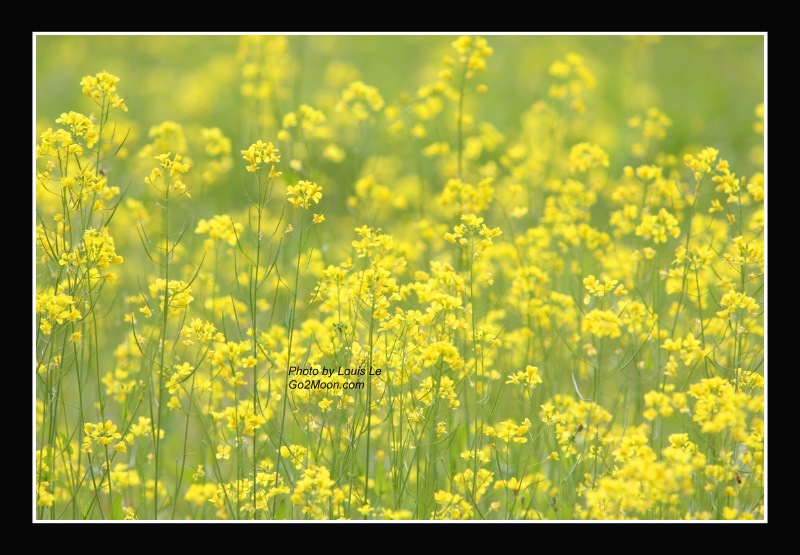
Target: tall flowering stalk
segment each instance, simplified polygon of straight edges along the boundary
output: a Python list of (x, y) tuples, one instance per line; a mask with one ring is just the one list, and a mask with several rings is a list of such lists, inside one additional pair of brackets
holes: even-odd
[[(299, 226), (297, 237), (297, 253), (293, 286), (290, 290), (291, 297), (287, 321), (288, 337), (285, 384), (282, 403), (280, 427), (278, 435), (278, 443), (275, 479), (275, 488), (277, 485), (282, 463), (286, 467), (285, 458), (290, 452), (290, 446), (284, 435), (287, 417), (286, 413), (289, 394), (289, 368), (292, 364), (299, 292), (299, 285), (302, 253), (310, 233), (309, 219), (314, 223), (319, 223), (325, 219), (315, 213), (311, 218), (308, 213), (312, 205), (318, 204), (322, 197), (322, 188), (314, 182), (301, 180), (295, 185), (287, 187), (287, 200), (292, 206), (300, 211), (297, 218)], [(277, 511), (277, 495), (273, 503), (273, 516)], [(293, 233), (293, 227), (290, 223), (286, 229), (286, 234)], [(289, 468), (283, 468), (288, 473)]]
[[(250, 326), (248, 333), (251, 337), (252, 385), (252, 402), (256, 425), (253, 431), (252, 460), (252, 471), (254, 481), (258, 473), (258, 437), (257, 428), (265, 421), (258, 388), (259, 380), (258, 372), (259, 360), (263, 358), (258, 340), (259, 335), (258, 300), (259, 292), (268, 274), (272, 271), (277, 255), (266, 263), (267, 268), (262, 271), (263, 245), (267, 239), (265, 231), (266, 223), (266, 208), (271, 197), (274, 180), (282, 175), (275, 165), (280, 162), (279, 152), (271, 142), (266, 143), (260, 140), (240, 152), (247, 164), (246, 170), (256, 178), (255, 194), (252, 198), (251, 210), (255, 210), (255, 218), (251, 217), (250, 222), (255, 221), (255, 225), (251, 232), (256, 244), (254, 257), (247, 257), (251, 264), (249, 269), (248, 292), (247, 304), (249, 308)], [(256, 488), (254, 486), (252, 493), (253, 518), (257, 518)], [(278, 224), (272, 224), (277, 229)]]
[[(156, 373), (156, 390), (150, 396), (150, 416), (154, 424), (152, 430), (152, 439), (154, 447), (154, 469), (153, 518), (157, 520), (159, 515), (159, 483), (161, 479), (160, 467), (161, 461), (160, 452), (162, 411), (165, 403), (163, 398), (165, 377), (168, 371), (167, 362), (167, 350), (171, 347), (168, 335), (168, 322), (170, 317), (184, 314), (192, 300), (190, 284), (180, 280), (172, 279), (171, 272), (172, 259), (176, 248), (183, 235), (182, 231), (174, 238), (170, 229), (170, 211), (171, 203), (178, 199), (190, 197), (187, 185), (182, 180), (182, 176), (188, 172), (190, 167), (180, 154), (163, 153), (154, 157), (159, 163), (143, 181), (152, 188), (162, 212), (162, 244), (156, 249), (161, 251), (159, 263), (163, 275), (148, 287), (160, 317), (160, 329), (157, 344), (157, 354), (151, 361), (151, 371)], [(141, 311), (147, 316), (152, 314), (152, 308), (146, 303)], [(181, 330), (179, 326), (175, 335)], [(152, 385), (152, 379), (148, 382)]]

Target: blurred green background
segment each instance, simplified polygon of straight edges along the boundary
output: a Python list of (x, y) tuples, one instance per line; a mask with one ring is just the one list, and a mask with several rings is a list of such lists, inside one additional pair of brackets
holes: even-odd
[[(753, 108), (764, 99), (764, 36), (665, 36), (655, 43), (645, 37), (601, 36), (486, 36), (494, 50), (485, 79), (490, 88), (476, 109), (476, 116), (489, 121), (510, 137), (520, 125), (520, 115), (538, 100), (545, 99), (552, 80), (547, 70), (550, 64), (570, 51), (582, 55), (599, 82), (588, 105), (587, 117), (596, 123), (586, 127), (611, 155), (612, 167), (620, 161), (621, 137), (627, 118), (654, 105), (674, 120), (663, 149), (673, 151), (691, 146), (713, 144), (724, 151), (743, 152), (752, 141)], [(143, 131), (164, 120), (219, 127), (234, 140), (234, 150), (241, 148), (240, 66), (236, 58), (239, 36), (148, 36), (70, 36), (42, 35), (36, 37), (36, 91), (37, 121), (55, 119), (62, 111), (87, 109), (78, 84), (82, 76), (105, 70), (121, 77), (120, 90), (130, 109), (127, 117), (140, 124)], [(317, 91), (323, 88), (327, 68), (334, 62), (344, 62), (358, 69), (362, 81), (378, 87), (388, 104), (395, 103), (403, 91), (413, 94), (419, 86), (434, 79), (455, 36), (289, 36), (289, 49), (301, 69), (291, 99), (283, 99), (285, 112), (304, 102), (315, 104)]]

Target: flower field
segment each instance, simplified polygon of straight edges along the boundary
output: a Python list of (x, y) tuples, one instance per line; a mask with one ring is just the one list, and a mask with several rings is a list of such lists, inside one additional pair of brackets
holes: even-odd
[(765, 319), (764, 36), (40, 36), (35, 37), (34, 384), (33, 519), (38, 520), (765, 520)]

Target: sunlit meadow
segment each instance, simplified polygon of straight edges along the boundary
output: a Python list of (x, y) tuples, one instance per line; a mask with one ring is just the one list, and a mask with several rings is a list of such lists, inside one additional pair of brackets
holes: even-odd
[(34, 414), (35, 519), (428, 520), (765, 519), (764, 367), (764, 36), (458, 36), (36, 36)]

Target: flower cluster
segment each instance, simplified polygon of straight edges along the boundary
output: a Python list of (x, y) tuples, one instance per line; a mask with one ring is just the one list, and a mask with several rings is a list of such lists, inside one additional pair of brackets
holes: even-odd
[(88, 75), (82, 78), (80, 82), (83, 94), (93, 99), (96, 103), (101, 104), (106, 103), (112, 109), (119, 109), (125, 112), (129, 111), (123, 100), (115, 91), (117, 90), (116, 84), (120, 81), (120, 78), (107, 72), (103, 71), (92, 76)]
[(101, 422), (96, 424), (88, 423), (84, 424), (84, 432), (85, 436), (83, 440), (82, 451), (88, 453), (92, 453), (94, 445), (105, 448), (110, 448), (119, 452), (126, 452), (127, 448), (125, 442), (121, 440), (122, 436), (117, 430), (117, 425), (113, 424), (111, 420), (107, 420), (105, 423)]
[(296, 185), (287, 187), (287, 196), (290, 203), (296, 208), (300, 208), (307, 209), (311, 207), (311, 204), (318, 204), (322, 197), (322, 187), (310, 181), (301, 180)]
[(280, 157), (278, 149), (274, 147), (271, 142), (265, 143), (259, 139), (257, 142), (252, 144), (247, 150), (242, 150), (241, 153), (243, 158), (248, 164), (246, 168), (248, 172), (253, 173), (257, 172), (263, 164), (271, 164), (270, 173), (270, 178), (279, 175), (275, 170), (274, 164), (280, 162)]

